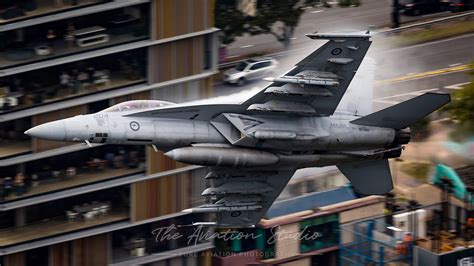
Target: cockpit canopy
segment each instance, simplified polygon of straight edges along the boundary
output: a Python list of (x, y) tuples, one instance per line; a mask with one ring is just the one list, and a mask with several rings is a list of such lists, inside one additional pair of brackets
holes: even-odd
[(106, 109), (102, 110), (102, 112), (121, 112), (137, 110), (142, 110), (146, 109), (162, 107), (171, 105), (174, 103), (164, 101), (154, 100), (135, 100), (131, 101), (128, 101), (117, 104), (110, 107)]

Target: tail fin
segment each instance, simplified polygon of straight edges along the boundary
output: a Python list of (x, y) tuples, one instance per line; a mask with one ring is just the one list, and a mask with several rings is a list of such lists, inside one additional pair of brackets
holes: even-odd
[(384, 127), (388, 128), (399, 129), (405, 128), (413, 124), (444, 105), (450, 102), (450, 94), (427, 93), (422, 95), (371, 114), (355, 120), (351, 121), (351, 123), (360, 125)]
[(392, 179), (387, 158), (383, 160), (354, 162), (337, 165), (339, 169), (349, 180), (354, 187), (355, 191), (364, 195), (382, 195), (387, 193), (393, 189)]

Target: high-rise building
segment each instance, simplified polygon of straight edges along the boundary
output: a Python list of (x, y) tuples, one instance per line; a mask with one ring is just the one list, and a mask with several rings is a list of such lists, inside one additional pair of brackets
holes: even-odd
[[(214, 27), (214, 0), (21, 0), (0, 2), (0, 265), (137, 265), (209, 265), (211, 261), (208, 253), (213, 244), (203, 239), (191, 239), (187, 237), (161, 238), (159, 229), (174, 224), (188, 224), (203, 218), (179, 212), (184, 209), (202, 204), (203, 200), (200, 195), (205, 185), (202, 180), (205, 172), (201, 167), (182, 165), (164, 157), (162, 153), (145, 146), (95, 145), (91, 148), (84, 144), (59, 143), (30, 138), (22, 133), (27, 129), (46, 122), (81, 114), (92, 113), (126, 100), (153, 99), (180, 102), (202, 98), (212, 94), (212, 78), (217, 68), (217, 31)], [(186, 236), (192, 228), (180, 227), (169, 229), (174, 233)]]

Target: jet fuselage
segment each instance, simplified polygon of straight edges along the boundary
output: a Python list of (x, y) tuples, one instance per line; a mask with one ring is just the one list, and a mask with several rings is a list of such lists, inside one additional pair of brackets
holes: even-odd
[[(251, 116), (235, 114), (228, 114), (230, 121), (237, 123), (231, 119), (254, 119), (262, 124), (246, 127), (240, 132), (230, 123), (183, 119), (136, 117), (128, 117), (126, 112), (100, 112), (93, 114), (81, 115), (40, 125), (29, 130), (27, 134), (48, 140), (113, 144), (138, 145), (152, 145), (157, 149), (165, 151), (174, 150), (165, 154), (176, 160), (187, 163), (215, 166), (219, 165), (248, 166), (288, 165), (294, 167), (295, 163), (301, 167), (312, 166), (323, 166), (362, 158), (369, 159), (383, 158), (386, 154), (374, 154), (374, 151), (385, 149), (401, 144), (397, 139), (397, 130), (386, 128), (356, 125), (349, 122), (357, 116), (336, 114), (329, 117), (295, 117), (291, 119), (268, 116)], [(232, 143), (232, 136), (237, 135), (238, 142)], [(224, 127), (229, 127), (227, 135)], [(280, 119), (286, 119), (284, 123)]]

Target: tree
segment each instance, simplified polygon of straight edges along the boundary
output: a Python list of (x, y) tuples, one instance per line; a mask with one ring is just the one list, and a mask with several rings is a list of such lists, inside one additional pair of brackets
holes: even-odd
[(452, 119), (459, 121), (461, 131), (471, 134), (474, 132), (474, 61), (469, 66), (469, 71), (468, 73), (471, 77), (471, 82), (455, 92), (452, 95), (451, 103), (444, 108), (449, 112)]
[[(257, 9), (257, 13), (255, 17), (249, 17), (248, 32), (253, 35), (264, 34), (271, 34), (286, 47), (290, 45), (295, 29), (298, 26), (301, 16), (304, 12), (304, 6), (313, 5), (320, 3), (320, 0), (262, 0), (258, 2)], [(280, 27), (276, 26), (280, 22)]]
[(235, 41), (235, 37), (240, 36), (248, 30), (247, 19), (244, 13), (237, 9), (237, 0), (217, 0), (215, 6), (215, 21), (216, 27), (221, 29), (222, 32), (221, 37), (221, 42), (226, 45), (231, 43)]
[(429, 124), (430, 122), (430, 118), (427, 116), (417, 122), (411, 126), (410, 127), (411, 132), (412, 130), (412, 135), (414, 138), (419, 140), (429, 136), (430, 132)]
[[(286, 47), (290, 45), (291, 39), (298, 24), (301, 16), (304, 12), (304, 6), (314, 5), (321, 2), (321, 0), (257, 0), (257, 11), (255, 16), (248, 16), (242, 12), (237, 8), (238, 4), (238, 0), (216, 0), (215, 9), (216, 26), (222, 30), (222, 43), (226, 45), (235, 41), (235, 37), (241, 36), (245, 33), (249, 33), (252, 35), (267, 34), (271, 34)], [(278, 28), (277, 24), (283, 25)]]

